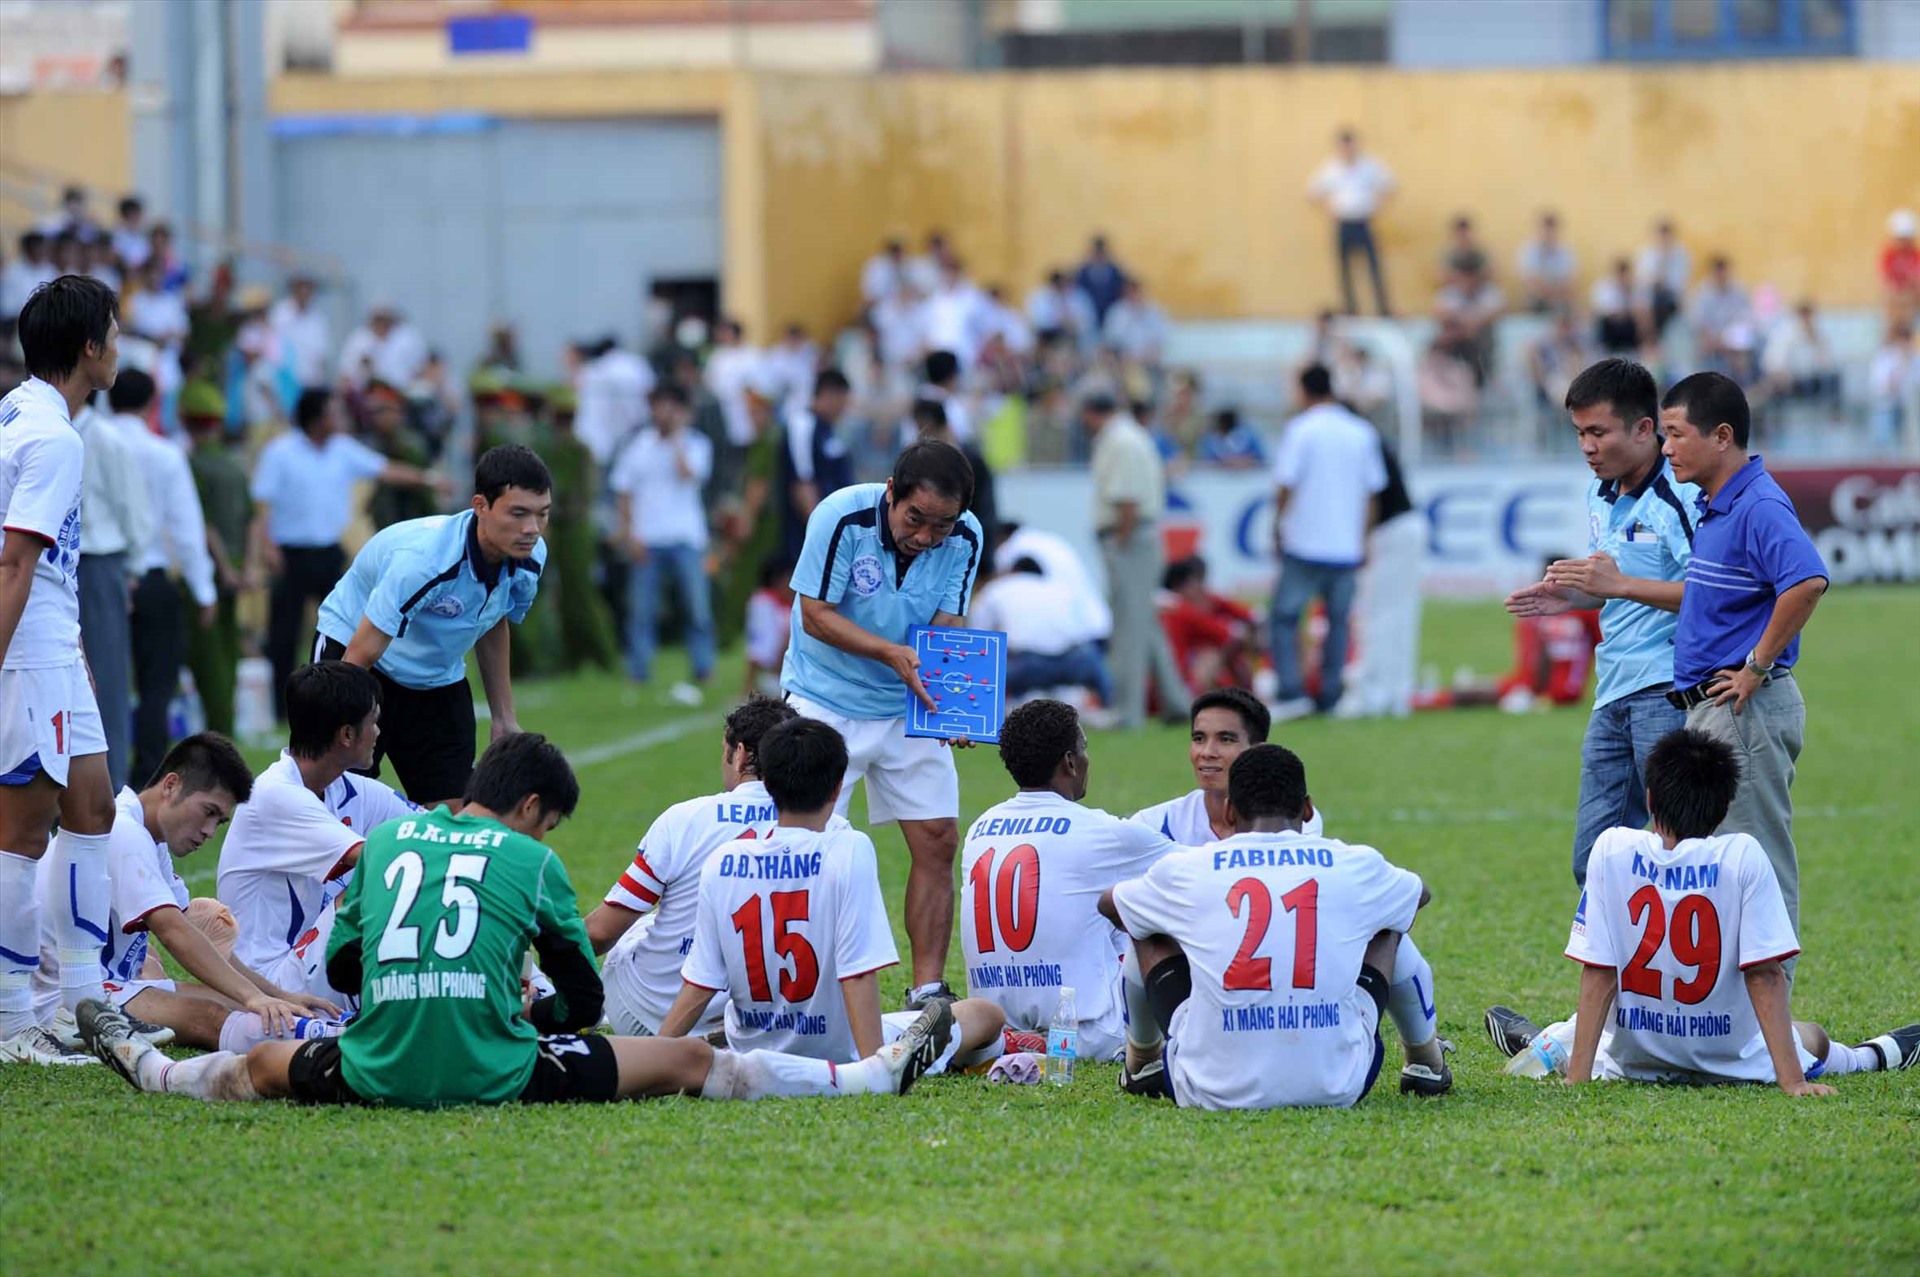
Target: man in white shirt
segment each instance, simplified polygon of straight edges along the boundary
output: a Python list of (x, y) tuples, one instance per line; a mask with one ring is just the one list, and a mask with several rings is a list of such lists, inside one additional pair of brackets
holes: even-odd
[(1915, 348), (1913, 327), (1910, 321), (1895, 319), (1889, 323), (1885, 339), (1873, 356), (1868, 367), (1869, 404), (1875, 445), (1885, 451), (1893, 451), (1901, 442), (1904, 418), (1920, 394), (1920, 349)]
[(398, 388), (412, 385), (429, 359), (425, 341), (413, 326), (405, 322), (398, 309), (390, 303), (382, 301), (372, 306), (365, 324), (350, 333), (342, 347), (339, 363), (340, 376), (355, 389), (362, 389), (371, 381), (383, 381)]
[(895, 294), (905, 285), (905, 245), (898, 237), (886, 240), (880, 253), (868, 259), (862, 268), (861, 289), (863, 301), (870, 307)]
[[(1280, 697), (1275, 716), (1281, 721), (1332, 708), (1340, 699), (1349, 642), (1349, 619), (1368, 533), (1377, 521), (1378, 497), (1387, 482), (1377, 431), (1333, 399), (1330, 373), (1324, 365), (1312, 364), (1300, 373), (1299, 384), (1304, 410), (1286, 425), (1275, 457), (1276, 543), (1281, 567), (1271, 612), (1271, 644)], [(1310, 697), (1299, 659), (1299, 623), (1316, 596), (1324, 602), (1327, 626), (1318, 688)]]
[(1691, 255), (1679, 239), (1672, 219), (1662, 218), (1655, 224), (1653, 238), (1641, 251), (1636, 259), (1635, 276), (1637, 289), (1645, 299), (1651, 314), (1652, 338), (1658, 338), (1668, 322), (1679, 310), (1691, 280)]
[(1840, 369), (1829, 342), (1819, 323), (1812, 299), (1803, 299), (1795, 308), (1793, 314), (1778, 321), (1768, 335), (1761, 353), (1760, 366), (1770, 393), (1785, 398), (1838, 403), (1841, 387)]
[(1259, 745), (1244, 752), (1230, 769), (1228, 803), (1238, 832), (1228, 839), (1165, 856), (1141, 877), (1119, 883), (1100, 898), (1100, 912), (1128, 933), (1140, 979), (1127, 979), (1128, 1035), (1121, 1085), (1131, 1093), (1170, 1098), (1181, 1106), (1223, 1110), (1307, 1106), (1352, 1107), (1372, 1089), (1385, 1055), (1378, 1030), (1399, 942), (1430, 897), (1419, 876), (1389, 864), (1375, 849), (1306, 835), (1301, 826), (1312, 810), (1300, 759), (1277, 745)]
[(1121, 299), (1108, 310), (1102, 325), (1102, 342), (1118, 349), (1125, 358), (1152, 367), (1159, 364), (1168, 337), (1169, 327), (1165, 311), (1147, 296), (1144, 284), (1136, 277), (1129, 277), (1124, 286)]
[(1096, 908), (1099, 895), (1114, 883), (1146, 873), (1160, 858), (1180, 849), (1159, 831), (1084, 805), (1090, 769), (1085, 733), (1073, 708), (1057, 700), (1034, 700), (1013, 709), (1002, 724), (998, 753), (1020, 792), (983, 813), (970, 826), (962, 852), (961, 928), (970, 993), (1000, 1006), (1014, 1032), (1045, 1034), (1065, 988), (1073, 990), (1080, 1059), (1119, 1060), (1126, 1040), (1121, 964), (1126, 939)]
[(1026, 302), (1027, 318), (1042, 343), (1064, 338), (1083, 351), (1090, 347), (1099, 335), (1100, 326), (1091, 301), (1074, 285), (1070, 276), (1063, 270), (1050, 270), (1045, 282), (1029, 293)]
[[(622, 454), (610, 479), (629, 570), (626, 652), (629, 678), (640, 684), (649, 681), (655, 649), (659, 599), (663, 577), (671, 579), (685, 623), (687, 649), (695, 683), (703, 687), (712, 673), (715, 660), (711, 589), (705, 565), (709, 525), (701, 493), (714, 461), (711, 440), (690, 428), (691, 408), (687, 394), (676, 382), (657, 386), (648, 400), (653, 422)], [(671, 689), (675, 701), (696, 706), (702, 698), (699, 686), (682, 681)]]
[(1083, 634), (1077, 599), (1047, 578), (1040, 563), (1024, 556), (978, 588), (969, 622), (975, 628), (1005, 632), (1007, 653), (1005, 695), (1011, 702), (1036, 692), (1063, 687), (1081, 687), (1095, 693), (1103, 707), (1112, 705), (1113, 689), (1105, 658), (1094, 641)]
[(928, 293), (923, 304), (924, 338), (929, 349), (952, 351), (963, 370), (971, 367), (976, 360), (984, 337), (985, 299), (978, 288), (965, 276), (958, 260), (949, 259), (942, 269), (938, 285)]
[(1740, 381), (1749, 380), (1757, 335), (1748, 293), (1732, 276), (1730, 260), (1724, 256), (1715, 256), (1710, 263), (1709, 275), (1695, 291), (1689, 315), (1698, 354), (1709, 369), (1724, 372)]
[(1517, 274), (1521, 284), (1522, 302), (1531, 311), (1546, 312), (1567, 308), (1574, 304), (1573, 290), (1577, 274), (1577, 258), (1561, 238), (1558, 214), (1548, 209), (1539, 216), (1537, 236), (1522, 246), (1517, 258)]
[(1072, 635), (1079, 642), (1102, 642), (1111, 635), (1112, 618), (1109, 606), (1077, 551), (1065, 538), (1038, 528), (1003, 521), (1000, 525), (1002, 537), (992, 556), (995, 573), (1007, 573), (1023, 558), (1037, 562), (1049, 587), (1071, 603)]
[(309, 276), (297, 275), (288, 279), (288, 295), (274, 302), (268, 313), (267, 322), (278, 345), (281, 360), (300, 388), (323, 386), (327, 381), (327, 368), (332, 344), (330, 323), (324, 312), (314, 304), (315, 283)]
[(756, 433), (747, 402), (747, 396), (760, 370), (761, 353), (745, 344), (743, 327), (737, 319), (723, 316), (716, 324), (714, 330), (714, 346), (708, 356), (705, 372), (706, 385), (718, 402), (726, 423), (728, 441), (737, 448), (743, 448), (755, 439)]
[(69, 1064), (73, 1058), (36, 1023), (30, 982), (39, 959), (43, 923), (35, 886), (40, 861), (52, 843), (53, 872), (69, 882), (66, 906), (45, 920), (62, 963), (60, 998), (67, 1010), (103, 995), (97, 956), (110, 903), (109, 848), (114, 809), (103, 728), (81, 649), (78, 576), (85, 448), (72, 422), (91, 394), (112, 384), (118, 363), (117, 300), (102, 284), (86, 278), (66, 275), (39, 288), (20, 314), (16, 332), (30, 377), (0, 401), (0, 520), (5, 529), (0, 552), (0, 1059)]
[(609, 336), (582, 351), (584, 358), (576, 378), (577, 404), (574, 431), (588, 447), (597, 465), (606, 466), (624, 446), (628, 445), (646, 420), (648, 399), (658, 380), (650, 364), (638, 355), (622, 348)]
[(55, 278), (57, 273), (50, 259), (48, 236), (37, 230), (28, 230), (17, 240), (17, 255), (0, 270), (0, 332), (11, 333), (18, 315), (35, 288)]
[(150, 544), (156, 539), (161, 512), (152, 507), (138, 451), (110, 426), (108, 414), (88, 404), (75, 419), (74, 428), (86, 448), (81, 517), (79, 573), (81, 639), (106, 733), (109, 775), (117, 791), (130, 776), (133, 762), (131, 677), (133, 648), (129, 608), (131, 591), (143, 571), (142, 562)]
[(1336, 254), (1347, 315), (1358, 313), (1349, 260), (1355, 253), (1364, 254), (1370, 272), (1378, 311), (1384, 317), (1391, 314), (1371, 221), (1396, 188), (1392, 175), (1379, 161), (1361, 152), (1354, 132), (1349, 129), (1338, 133), (1336, 154), (1324, 162), (1308, 185), (1309, 198), (1326, 210), (1336, 223)]

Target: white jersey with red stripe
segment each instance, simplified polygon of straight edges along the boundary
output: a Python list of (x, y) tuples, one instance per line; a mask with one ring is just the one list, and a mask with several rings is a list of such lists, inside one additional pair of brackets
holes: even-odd
[(851, 829), (817, 831), (777, 826), (767, 839), (733, 841), (709, 856), (701, 869), (695, 937), (681, 974), (688, 984), (727, 993), (726, 1028), (729, 1044), (738, 1051), (765, 1049), (841, 1063), (858, 1059), (840, 982), (895, 965), (899, 959), (878, 878), (874, 846), (865, 833)]
[[(342, 775), (319, 796), (307, 787), (292, 755), (283, 751), (279, 759), (256, 777), (251, 798), (236, 809), (218, 860), (216, 895), (233, 913), (239, 929), (233, 956), (283, 987), (300, 987), (301, 976), (287, 965), (303, 942), (310, 943), (322, 909), (344, 889), (350, 869), (345, 860), (374, 826), (421, 809), (385, 784), (357, 775)], [(289, 986), (276, 971), (296, 982)]]
[[(1183, 847), (1200, 847), (1215, 841), (1221, 836), (1214, 832), (1206, 807), (1204, 790), (1196, 789), (1178, 798), (1143, 809), (1132, 816), (1131, 820), (1158, 830), (1171, 841)], [(1303, 824), (1302, 833), (1312, 837), (1324, 836), (1324, 814), (1316, 807), (1312, 817)]]
[(1772, 865), (1758, 843), (1744, 832), (1683, 840), (1670, 850), (1656, 833), (1620, 828), (1605, 831), (1594, 843), (1586, 882), (1573, 922), (1565, 955), (1586, 965), (1616, 969), (1616, 997), (1606, 1051), (1612, 1074), (1640, 1080), (1705, 1079), (1772, 1082), (1776, 1075), (1741, 971), (1761, 963), (1793, 956), (1800, 951)]

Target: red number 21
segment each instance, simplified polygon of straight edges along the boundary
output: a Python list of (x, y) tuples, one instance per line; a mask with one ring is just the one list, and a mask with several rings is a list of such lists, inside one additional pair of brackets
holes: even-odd
[[(1229, 889), (1225, 900), (1232, 917), (1240, 919), (1244, 906), (1246, 930), (1241, 944), (1225, 973), (1223, 983), (1225, 990), (1271, 990), (1271, 959), (1253, 956), (1263, 941), (1272, 919), (1272, 900), (1267, 886), (1259, 879), (1250, 877), (1236, 881)], [(1286, 911), (1295, 914), (1295, 937), (1292, 988), (1314, 988), (1317, 951), (1317, 880), (1309, 879), (1282, 896), (1281, 902)]]

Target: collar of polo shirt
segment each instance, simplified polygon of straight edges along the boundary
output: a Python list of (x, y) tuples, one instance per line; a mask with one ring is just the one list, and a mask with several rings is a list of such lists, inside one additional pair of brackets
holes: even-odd
[(526, 561), (507, 556), (497, 565), (488, 563), (478, 537), (478, 515), (470, 511), (466, 550), (469, 565), (475, 577), (490, 590), (498, 584), (503, 568), (508, 574), (518, 571)]
[[(1624, 494), (1632, 499), (1638, 499), (1647, 492), (1668, 468), (1668, 462), (1664, 456), (1657, 456), (1655, 464), (1637, 487)], [(1621, 494), (1617, 480), (1601, 480), (1597, 494), (1611, 505)]]
[(1762, 471), (1763, 462), (1761, 454), (1750, 454), (1746, 463), (1727, 480), (1718, 493), (1709, 499), (1703, 491), (1698, 500), (1698, 505), (1703, 515), (1724, 515), (1730, 512), (1739, 497)]

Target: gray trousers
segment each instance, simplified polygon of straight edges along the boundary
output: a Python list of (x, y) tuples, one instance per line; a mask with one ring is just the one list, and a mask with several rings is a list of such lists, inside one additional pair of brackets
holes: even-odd
[[(1773, 677), (1756, 692), (1738, 716), (1729, 708), (1709, 703), (1697, 706), (1688, 712), (1687, 725), (1731, 744), (1740, 760), (1741, 778), (1738, 793), (1718, 833), (1744, 832), (1755, 838), (1767, 855), (1776, 874), (1796, 936), (1799, 932), (1799, 879), (1796, 848), (1791, 835), (1792, 805), (1790, 791), (1805, 732), (1805, 704), (1796, 680), (1790, 674)], [(1785, 964), (1790, 975), (1795, 964)]]
[(108, 746), (108, 764), (113, 794), (126, 784), (131, 764), (131, 646), (128, 579), (125, 553), (80, 556), (78, 586), (82, 645), (95, 685), (95, 694)]
[(1135, 527), (1130, 543), (1123, 546), (1111, 535), (1100, 538), (1113, 624), (1108, 656), (1119, 726), (1136, 727), (1145, 720), (1149, 669), (1160, 690), (1162, 713), (1184, 714), (1189, 694), (1161, 625), (1155, 599), (1165, 568), (1163, 550), (1157, 526), (1149, 522)]

